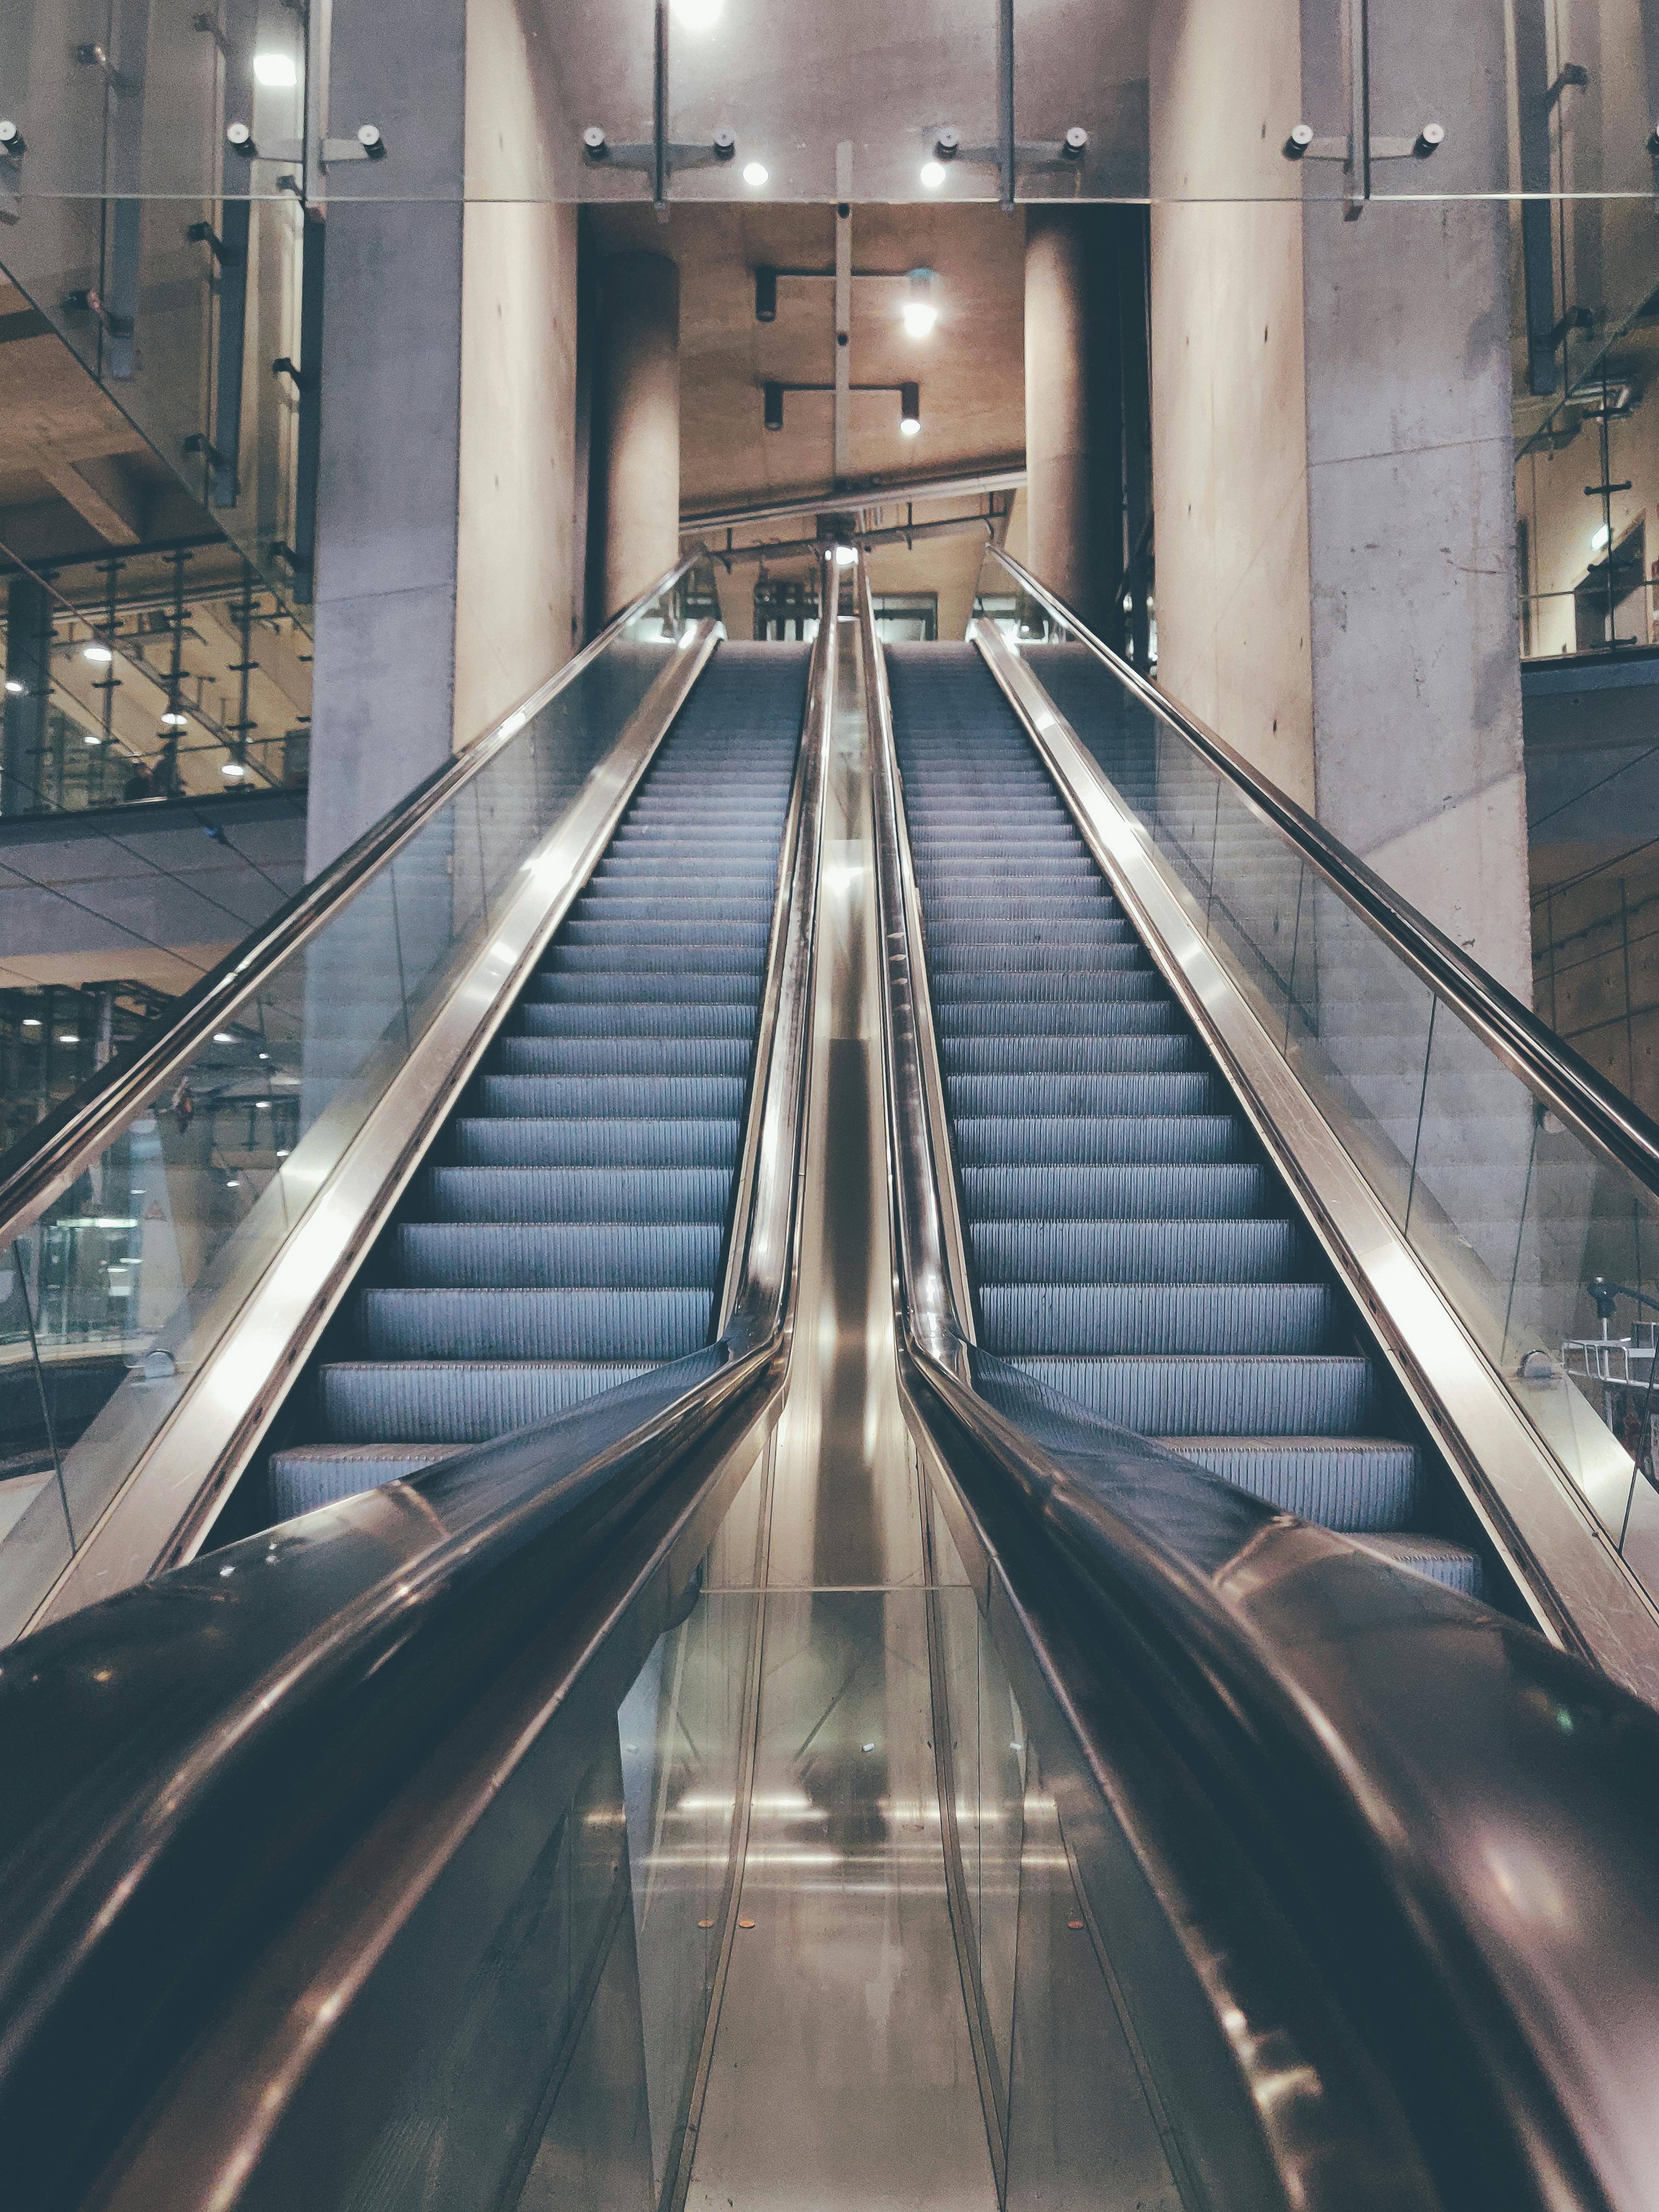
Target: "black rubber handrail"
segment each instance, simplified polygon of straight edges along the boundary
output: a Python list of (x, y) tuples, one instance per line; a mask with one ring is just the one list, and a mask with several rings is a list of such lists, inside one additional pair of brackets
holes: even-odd
[(1105, 645), (1054, 592), (1000, 546), (987, 548), (1026, 592), (1097, 658), (1129, 693), (1198, 750), (1397, 951), (1437, 994), (1446, 1000), (1516, 1074), (1612, 1161), (1659, 1197), (1659, 1126), (1582, 1058), (1534, 1013), (1259, 769)]
[[(1381, 2202), (1488, 2212), (1651, 2212), (1659, 2133), (1659, 1714), (1524, 1626), (1238, 1491), (1182, 1457), (1103, 1422), (967, 1340), (947, 1262), (952, 1200), (933, 1149), (917, 1022), (924, 947), (911, 941), (909, 861), (891, 720), (866, 580), (861, 610), (872, 738), (890, 1176), (895, 1210), (896, 1351), (907, 1415), (948, 1485), (939, 1492), (1011, 1676), (1034, 1668), (1075, 1738), (1075, 1753), (1109, 1804), (1152, 1809), (1150, 1848), (1178, 1870), (1184, 1837), (1155, 1826), (1178, 1773), (1239, 1856), (1219, 1887), (1238, 1895), (1238, 1917), (1207, 1955), (1250, 1981), (1251, 1887), (1271, 1897), (1297, 1960), (1319, 1977), (1346, 2030), (1304, 2069), (1239, 2024), (1233, 2047), (1287, 2200), (1317, 2212), (1380, 2201), (1360, 2187), (1355, 2147), (1401, 2112), (1423, 2162), (1418, 2185), (1395, 2181)], [(1347, 2037), (1364, 2050), (1358, 2135), (1339, 2094)], [(1387, 2081), (1393, 2100), (1370, 2099), (1366, 2080)]]
[(529, 720), (603, 654), (623, 631), (706, 556), (700, 544), (618, 614), (604, 630), (484, 735), (429, 774), (313, 879), (256, 927), (164, 1014), (0, 1157), (0, 1251), (65, 1188), (151, 1098), (169, 1072), (188, 1062), (229, 1010), (327, 921), (331, 914), (518, 735)]

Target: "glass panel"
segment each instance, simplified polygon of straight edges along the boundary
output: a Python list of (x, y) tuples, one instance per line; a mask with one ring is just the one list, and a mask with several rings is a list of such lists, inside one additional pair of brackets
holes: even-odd
[[(36, 1328), (44, 1375), (74, 1374), (73, 1416), (60, 1431), (61, 1483), (27, 1503), (0, 1557), (0, 1636), (18, 1633), (61, 1566), (64, 1502), (78, 1543), (138, 1462), (443, 1005), (459, 970), (477, 953), (530, 857), (557, 823), (687, 633), (672, 602), (662, 604), (559, 691), (291, 956), (224, 1013), (213, 1034), (43, 1216), (29, 1239)], [(0, 1436), (0, 1455), (28, 1449), (33, 1401), (19, 1395), (19, 1431)]]
[(1161, 861), (1172, 890), (1526, 1415), (1650, 1592), (1659, 1597), (1659, 1483), (1651, 1427), (1659, 1198), (1589, 1150), (1493, 1052), (1190, 740), (1129, 691), (1109, 665), (1024, 599), (1006, 621), (993, 611), (1011, 578), (988, 556), (977, 597), (1092, 754)]

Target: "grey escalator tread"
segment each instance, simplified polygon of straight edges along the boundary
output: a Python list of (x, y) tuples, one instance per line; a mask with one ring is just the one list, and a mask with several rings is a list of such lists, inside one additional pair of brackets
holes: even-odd
[[(896, 733), (965, 1233), (976, 1275), (981, 1342), (1106, 1421), (1160, 1440), (1279, 1508), (1364, 1537), (1376, 1550), (1457, 1588), (1479, 1589), (1480, 1560), (1466, 1547), (1412, 1530), (1433, 1507), (1419, 1449), (1389, 1433), (1390, 1397), (1353, 1322), (1231, 1094), (1116, 901), (1017, 720), (973, 647), (890, 648)], [(1146, 784), (1157, 767), (1145, 744), (1097, 707), (1109, 690), (1077, 659), (1057, 662), (1080, 734), (1108, 769)], [(1277, 896), (1278, 878), (1244, 836), (1238, 865)], [(1039, 673), (1061, 648), (1031, 647)]]
[[(702, 677), (425, 1168), (376, 1262), (379, 1277), (348, 1307), (345, 1352), (318, 1374), (319, 1438), (272, 1455), (268, 1474), (272, 1506), (286, 1514), (421, 1468), (461, 1448), (541, 1420), (707, 1344), (711, 1329), (775, 896), (777, 865), (805, 702), (808, 654), (805, 648), (722, 646)], [(364, 1005), (378, 1006), (374, 978), (386, 963), (382, 945), (365, 945)]]

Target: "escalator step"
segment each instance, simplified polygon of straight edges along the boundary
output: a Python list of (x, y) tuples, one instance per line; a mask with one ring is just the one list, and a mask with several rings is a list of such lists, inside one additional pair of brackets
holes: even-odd
[(1016, 1364), (1048, 1387), (1071, 1394), (1101, 1420), (1154, 1437), (1249, 1437), (1337, 1436), (1374, 1430), (1380, 1410), (1375, 1375), (1369, 1361), (1359, 1356), (1023, 1356)]
[(471, 1362), (456, 1359), (338, 1363), (324, 1367), (319, 1376), (324, 1418), (332, 1437), (340, 1441), (463, 1444), (480, 1443), (546, 1419), (595, 1395), (649, 1371), (652, 1362)]
[(501, 1072), (507, 1074), (589, 1078), (717, 1076), (744, 1079), (751, 1051), (746, 1040), (708, 1037), (569, 1039), (507, 1035), (498, 1038), (491, 1055)]
[(1396, 1530), (1425, 1509), (1427, 1492), (1419, 1454), (1411, 1444), (1384, 1438), (1331, 1437), (1249, 1442), (1229, 1438), (1194, 1437), (1173, 1440), (1173, 1447), (1238, 1487), (1283, 1510), (1347, 1533)]
[(269, 1499), (274, 1519), (285, 1520), (325, 1504), (421, 1472), (455, 1455), (457, 1445), (367, 1444), (356, 1446), (314, 1445), (273, 1453), (268, 1466)]
[(1306, 1265), (1306, 1241), (1290, 1219), (1087, 1220), (981, 1220), (972, 1223), (969, 1234), (976, 1273), (981, 1285), (1012, 1284), (1264, 1283), (1288, 1280)]
[(1484, 1566), (1478, 1554), (1451, 1541), (1420, 1534), (1367, 1534), (1362, 1540), (1364, 1547), (1397, 1565), (1421, 1575), (1471, 1598), (1484, 1596)]
[(1266, 1166), (1252, 1162), (1056, 1166), (1021, 1165), (963, 1169), (961, 1178), (966, 1209), (974, 1220), (1052, 1218), (1074, 1221), (1230, 1219), (1283, 1211), (1282, 1202)]
[(717, 1224), (524, 1223), (402, 1222), (393, 1241), (400, 1281), (412, 1287), (514, 1288), (588, 1287), (696, 1288), (712, 1290), (723, 1237)]
[(1328, 1286), (1320, 1284), (1113, 1284), (986, 1285), (981, 1292), (986, 1347), (1005, 1356), (1099, 1354), (1314, 1354), (1338, 1348), (1340, 1308)]
[(613, 1168), (622, 1166), (646, 1168), (733, 1167), (736, 1160), (739, 1133), (737, 1120), (583, 1119), (558, 1121), (502, 1115), (459, 1118), (450, 1126), (457, 1162), (469, 1165)]
[(1021, 1074), (950, 1078), (948, 1084), (952, 1114), (963, 1120), (1037, 1116), (1141, 1117), (1231, 1114), (1234, 1103), (1218, 1075), (1204, 1071), (1164, 1073), (1030, 1073)]
[(428, 1170), (422, 1186), (427, 1211), (435, 1218), (453, 1221), (628, 1224), (720, 1224), (730, 1189), (726, 1168), (640, 1170), (439, 1165)]
[(712, 1301), (708, 1289), (417, 1289), (392, 1286), (371, 1288), (358, 1294), (356, 1332), (367, 1358), (430, 1360), (446, 1358), (480, 1360), (657, 1362), (683, 1357), (707, 1341)]
[(1185, 1163), (1234, 1161), (1251, 1150), (1248, 1130), (1237, 1115), (1191, 1114), (1146, 1119), (1132, 1115), (1091, 1117), (1059, 1115), (957, 1120), (955, 1123), (957, 1157), (964, 1167), (1056, 1165), (1138, 1162)]
[(736, 1119), (742, 1110), (745, 1085), (738, 1076), (676, 1077), (639, 1075), (574, 1077), (501, 1073), (478, 1078), (476, 1103), (483, 1115), (508, 1118), (661, 1120), (680, 1121)]

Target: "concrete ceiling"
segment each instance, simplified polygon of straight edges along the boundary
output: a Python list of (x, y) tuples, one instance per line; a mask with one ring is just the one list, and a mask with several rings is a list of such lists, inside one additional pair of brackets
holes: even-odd
[[(825, 206), (678, 206), (665, 224), (646, 206), (592, 209), (588, 215), (601, 252), (648, 251), (670, 253), (681, 269), (682, 505), (688, 509), (823, 489), (833, 477), (832, 399), (829, 393), (787, 393), (781, 432), (763, 428), (763, 383), (831, 383), (836, 362), (832, 283), (781, 278), (775, 322), (761, 325), (754, 316), (756, 266), (829, 268), (834, 259), (835, 210)], [(926, 340), (909, 337), (900, 319), (907, 288), (902, 278), (854, 280), (849, 352), (853, 384), (920, 383), (921, 434), (902, 437), (896, 392), (854, 393), (850, 461), (855, 480), (965, 470), (1018, 457), (1024, 449), (1024, 218), (991, 205), (855, 206), (851, 250), (854, 271), (932, 269), (939, 323)], [(877, 573), (884, 589), (931, 592), (963, 606), (980, 556), (971, 535), (888, 550)], [(754, 562), (733, 571), (726, 619), (735, 635), (748, 630)], [(794, 540), (811, 533), (811, 517), (737, 531), (736, 542)], [(977, 502), (958, 499), (917, 506), (916, 520), (971, 514)], [(795, 578), (808, 566), (801, 557), (767, 563), (768, 574)], [(904, 522), (907, 505), (896, 497), (882, 507), (886, 524)], [(846, 505), (825, 494), (826, 509)]]

